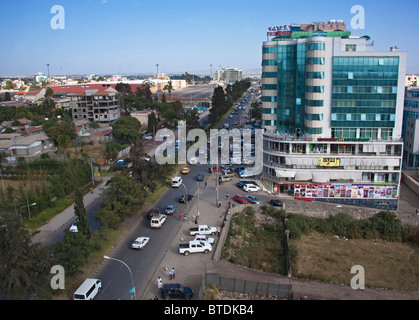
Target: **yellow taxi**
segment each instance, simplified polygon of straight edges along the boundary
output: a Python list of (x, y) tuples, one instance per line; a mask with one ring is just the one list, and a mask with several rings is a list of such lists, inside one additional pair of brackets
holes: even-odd
[(190, 172), (190, 168), (186, 167), (184, 167), (181, 172), (184, 174), (186, 174)]

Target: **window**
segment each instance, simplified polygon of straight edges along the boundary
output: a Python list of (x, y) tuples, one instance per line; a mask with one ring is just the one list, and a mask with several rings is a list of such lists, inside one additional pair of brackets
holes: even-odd
[(345, 51), (349, 52), (353, 52), (356, 51), (356, 45), (354, 44), (347, 44), (345, 47)]
[(348, 79), (351, 79), (352, 81), (353, 77), (353, 72), (348, 72)]

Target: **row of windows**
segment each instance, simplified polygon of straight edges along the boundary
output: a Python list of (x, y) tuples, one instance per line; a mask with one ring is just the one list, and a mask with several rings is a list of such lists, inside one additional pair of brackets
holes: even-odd
[(311, 121), (319, 121), (323, 120), (323, 114), (305, 114), (305, 119)]
[(263, 96), (261, 100), (263, 101), (261, 102), (277, 102), (277, 97), (275, 96)]
[(311, 51), (312, 50), (325, 50), (325, 43), (308, 43), (307, 48), (307, 50)]
[(396, 101), (397, 95), (395, 94), (373, 94), (375, 93), (367, 94), (363, 94), (351, 93), (353, 94), (347, 93), (332, 93), (332, 99), (341, 100), (392, 100)]
[(398, 66), (399, 64), (399, 57), (333, 57), (333, 64), (336, 65), (344, 65), (346, 66), (351, 65), (374, 66)]
[(262, 86), (262, 90), (277, 90), (278, 88), (277, 84), (263, 84)]
[(324, 72), (307, 72), (306, 74), (306, 78), (311, 79), (324, 79)]
[(312, 58), (307, 58), (306, 60), (306, 64), (311, 65), (324, 65), (325, 63), (325, 58), (321, 57), (310, 57)]
[(406, 107), (410, 107), (419, 108), (419, 101), (405, 101), (404, 106)]
[(276, 72), (263, 72), (262, 74), (262, 78), (276, 78), (278, 77), (278, 73)]
[(267, 114), (275, 114), (277, 109), (275, 108), (262, 108), (262, 113)]
[(306, 100), (306, 106), (319, 107), (323, 107), (324, 105), (324, 101), (322, 100)]
[(306, 88), (306, 92), (313, 93), (323, 93), (324, 91), (324, 86), (307, 86)]
[(396, 94), (397, 92), (397, 87), (393, 86), (394, 87), (373, 86), (333, 86), (332, 91), (334, 93), (370, 93), (389, 94), (391, 93)]
[(398, 72), (398, 66), (389, 66), (391, 65), (385, 66), (373, 66), (353, 65), (349, 66), (341, 65), (334, 65), (333, 67), (333, 71), (336, 72), (359, 72), (370, 73), (377, 72)]
[(390, 101), (370, 100), (333, 100), (332, 103), (332, 107), (383, 107), (385, 108), (396, 107), (396, 101)]
[(274, 120), (262, 120), (262, 126), (276, 126), (276, 121)]
[(323, 128), (306, 128), (306, 133), (309, 134), (322, 134), (323, 130)]
[(370, 127), (379, 128), (377, 127), (386, 128), (394, 128), (396, 122), (392, 121), (358, 121), (350, 120), (338, 121), (332, 120), (331, 123), (332, 126), (341, 127)]
[(365, 107), (332, 107), (331, 113), (343, 113), (362, 114), (395, 114), (395, 108), (387, 108)]
[[(332, 137), (337, 138), (356, 138), (357, 136), (357, 128), (333, 128), (331, 129), (332, 133)], [(377, 139), (378, 137), (378, 129), (376, 128), (360, 128), (360, 138), (364, 138)], [(391, 128), (382, 128), (381, 131), (381, 139), (385, 140), (387, 139), (391, 139), (393, 134), (393, 129)]]
[(396, 72), (354, 72), (350, 71), (342, 72), (337, 72), (336, 69), (333, 73), (333, 79), (335, 80), (340, 79), (357, 80), (376, 79), (380, 79), (384, 80), (391, 79), (397, 80), (398, 78), (398, 73)]
[(342, 120), (351, 121), (395, 121), (395, 114), (354, 114), (348, 113), (342, 114), (332, 113), (331, 116), (331, 120), (334, 121), (344, 121)]

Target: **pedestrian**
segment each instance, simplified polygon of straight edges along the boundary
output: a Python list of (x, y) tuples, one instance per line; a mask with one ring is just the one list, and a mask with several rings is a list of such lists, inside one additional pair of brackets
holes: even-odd
[(217, 233), (219, 237), (220, 235), (220, 229), (221, 228), (217, 227)]
[(227, 192), (226, 197), (227, 201), (229, 197), (229, 193)]
[(172, 267), (169, 273), (169, 279), (171, 280), (175, 278), (175, 272), (173, 267)]
[(162, 289), (163, 287), (163, 285), (161, 277), (159, 276), (157, 279), (157, 283), (158, 289)]
[(229, 208), (231, 208), (231, 201), (229, 201), (228, 204)]
[(179, 215), (179, 220), (183, 219), (182, 218), (182, 212), (180, 212)]
[(204, 187), (204, 189), (207, 189), (207, 182), (205, 182)]

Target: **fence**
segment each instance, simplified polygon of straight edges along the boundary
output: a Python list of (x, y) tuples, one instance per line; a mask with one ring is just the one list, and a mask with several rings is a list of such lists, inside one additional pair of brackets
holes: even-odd
[(204, 291), (206, 286), (214, 285), (221, 290), (250, 294), (264, 295), (289, 299), (291, 299), (292, 289), (292, 285), (284, 284), (270, 283), (254, 281), (248, 281), (250, 280), (231, 278), (223, 277), (218, 274), (214, 273), (207, 273), (203, 278), (201, 288), (199, 294), (199, 299), (202, 300)]

